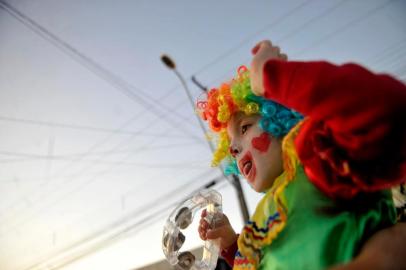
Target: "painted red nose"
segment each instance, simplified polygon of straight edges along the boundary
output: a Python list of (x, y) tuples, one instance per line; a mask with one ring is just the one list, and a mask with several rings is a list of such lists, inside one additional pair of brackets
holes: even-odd
[(231, 155), (235, 158), (237, 154), (241, 153), (240, 152), (238, 148), (236, 147), (231, 146), (229, 149)]

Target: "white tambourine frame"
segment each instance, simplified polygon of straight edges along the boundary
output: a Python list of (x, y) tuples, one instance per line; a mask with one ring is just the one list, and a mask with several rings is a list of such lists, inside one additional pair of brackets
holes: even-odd
[(178, 252), (185, 241), (185, 237), (181, 231), (185, 229), (191, 224), (196, 213), (206, 208), (207, 214), (206, 219), (209, 223), (211, 227), (215, 227), (216, 220), (222, 213), (222, 205), (221, 196), (217, 191), (211, 190), (205, 190), (199, 192), (189, 199), (180, 204), (170, 215), (165, 224), (163, 232), (162, 245), (163, 251), (169, 263), (177, 269), (188, 270), (213, 270), (216, 266), (219, 253), (219, 245), (218, 240), (206, 240), (204, 243), (203, 254), (201, 260), (196, 260), (195, 256), (190, 251), (182, 252)]

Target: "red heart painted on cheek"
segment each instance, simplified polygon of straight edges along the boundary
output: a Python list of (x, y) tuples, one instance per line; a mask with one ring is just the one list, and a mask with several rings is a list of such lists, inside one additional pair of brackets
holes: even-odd
[(258, 137), (256, 137), (252, 139), (252, 145), (253, 147), (261, 152), (266, 152), (271, 144), (270, 135), (265, 132), (264, 132)]

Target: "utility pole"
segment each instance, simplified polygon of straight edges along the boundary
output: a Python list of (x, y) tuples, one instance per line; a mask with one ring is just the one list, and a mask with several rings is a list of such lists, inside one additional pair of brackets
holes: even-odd
[[(223, 170), (220, 166), (220, 169), (226, 178), (232, 185), (236, 190), (240, 208), (242, 215), (244, 225), (249, 219), (249, 213), (247, 205), (241, 184), (240, 179), (237, 175), (233, 174), (231, 175), (231, 179), (227, 178), (224, 174)], [(167, 55), (162, 55), (161, 58), (162, 62), (171, 70), (174, 72), (181, 82), (184, 89), (191, 105), (193, 110), (195, 106), (193, 100), (191, 93), (184, 78), (180, 72), (176, 69), (176, 65), (174, 61)], [(192, 76), (192, 80), (202, 91), (207, 92), (207, 88), (198, 82), (194, 76)], [(205, 135), (206, 129), (204, 124), (201, 118), (196, 114), (195, 114), (202, 130)], [(211, 141), (207, 140), (210, 149), (213, 154), (215, 150)]]

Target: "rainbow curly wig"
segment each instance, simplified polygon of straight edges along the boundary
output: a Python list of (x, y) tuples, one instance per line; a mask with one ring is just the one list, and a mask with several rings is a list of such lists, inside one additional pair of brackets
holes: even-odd
[(218, 134), (218, 138), (217, 147), (214, 154), (212, 162), (212, 166), (218, 166), (223, 160), (226, 161), (225, 174), (239, 174), (235, 158), (231, 156), (229, 151), (230, 141), (226, 130), (228, 122), (233, 114), (239, 112), (243, 112), (247, 115), (258, 114), (262, 116), (259, 123), (261, 129), (275, 137), (281, 138), (287, 134), (293, 126), (304, 118), (301, 114), (278, 103), (253, 94), (250, 83), (248, 70), (244, 65), (238, 69), (237, 76), (228, 83), (224, 83), (218, 88), (214, 88), (210, 90), (204, 100), (197, 101), (197, 110), (203, 120), (207, 121), (212, 132)]

